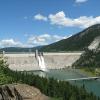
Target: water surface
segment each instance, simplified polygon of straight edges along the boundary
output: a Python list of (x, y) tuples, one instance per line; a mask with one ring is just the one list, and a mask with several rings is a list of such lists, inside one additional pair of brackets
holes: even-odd
[[(87, 77), (87, 76), (83, 74), (78, 70), (76, 70), (72, 69), (74, 70), (62, 69), (64, 70), (49, 70), (48, 72), (44, 72), (40, 71), (33, 72), (34, 74), (39, 75), (45, 77), (52, 77), (59, 80), (65, 80), (66, 82), (67, 79), (71, 79), (80, 78)], [(77, 80), (79, 81), (70, 81), (70, 83), (74, 84), (72, 85), (82, 86), (84, 84), (86, 88), (87, 91), (89, 92), (93, 92), (95, 95), (100, 96), (100, 80), (83, 80), (85, 81), (81, 80)]]

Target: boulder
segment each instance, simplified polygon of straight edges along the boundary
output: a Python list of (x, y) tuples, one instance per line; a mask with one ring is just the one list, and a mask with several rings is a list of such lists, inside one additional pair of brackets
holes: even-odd
[(0, 86), (0, 100), (48, 100), (48, 97), (42, 94), (39, 90), (40, 89), (35, 88), (35, 87), (24, 84), (6, 84), (8, 85), (4, 85)]

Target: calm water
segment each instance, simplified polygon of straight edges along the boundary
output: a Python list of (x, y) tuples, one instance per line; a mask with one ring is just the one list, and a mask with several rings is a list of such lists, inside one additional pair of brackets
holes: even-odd
[[(44, 72), (38, 71), (34, 72), (34, 74), (39, 75), (45, 77), (52, 77), (59, 80), (65, 80), (66, 81), (68, 79), (79, 78), (86, 77), (86, 75), (81, 74), (79, 70), (70, 70), (66, 69), (68, 70), (65, 69), (63, 70), (49, 70), (48, 72)], [(95, 95), (100, 96), (100, 80), (83, 80), (85, 81), (81, 80), (79, 81), (70, 81), (71, 83), (75, 85), (82, 86), (84, 84), (88, 92), (93, 92)]]

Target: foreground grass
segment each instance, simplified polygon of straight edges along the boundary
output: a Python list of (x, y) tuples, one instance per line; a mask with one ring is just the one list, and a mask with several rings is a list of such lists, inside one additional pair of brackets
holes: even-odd
[(91, 77), (95, 76), (93, 77), (97, 76), (97, 73), (96, 75), (95, 70), (91, 70), (87, 68), (81, 68), (80, 71), (86, 75)]

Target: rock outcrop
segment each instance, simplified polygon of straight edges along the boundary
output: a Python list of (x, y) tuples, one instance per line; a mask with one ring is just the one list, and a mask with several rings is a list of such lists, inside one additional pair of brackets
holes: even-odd
[(31, 86), (24, 84), (7, 84), (9, 85), (4, 85), (0, 86), (0, 100), (48, 100), (48, 97), (44, 95), (37, 89)]
[(100, 49), (99, 45), (100, 47), (100, 36), (99, 36), (97, 37), (96, 37), (92, 43), (87, 47), (91, 50), (93, 50)]

